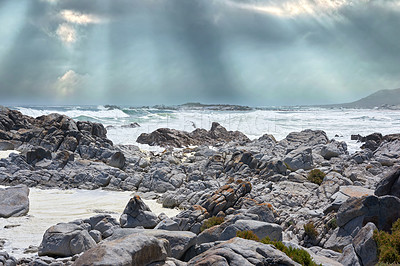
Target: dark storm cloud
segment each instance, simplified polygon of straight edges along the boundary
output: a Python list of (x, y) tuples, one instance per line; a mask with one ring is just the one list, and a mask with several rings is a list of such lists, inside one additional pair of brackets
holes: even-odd
[[(22, 23), (14, 23), (12, 17), (0, 19), (4, 23), (10, 20), (10, 25), (23, 25), (13, 31), (0, 32), (2, 39), (13, 39), (12, 45), (0, 45), (0, 74), (2, 99), (26, 99), (34, 95), (45, 102), (58, 100), (62, 103), (107, 103), (111, 102), (132, 104), (175, 103), (190, 101), (224, 102), (272, 105), (348, 101), (379, 89), (400, 88), (399, 73), (400, 37), (398, 33), (400, 26), (400, 1), (343, 1), (313, 0), (306, 1), (194, 0), (152, 0), (144, 1), (121, 0), (75, 1), (36, 0), (24, 2), (27, 10)], [(0, 11), (7, 9), (13, 10), (12, 0), (0, 2)]]

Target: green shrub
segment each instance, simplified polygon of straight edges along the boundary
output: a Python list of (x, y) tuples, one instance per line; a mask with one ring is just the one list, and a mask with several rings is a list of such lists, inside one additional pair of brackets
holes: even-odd
[(378, 257), (380, 263), (400, 263), (400, 219), (393, 223), (392, 228), (392, 233), (390, 234), (384, 231), (379, 231), (375, 229), (373, 237), (377, 243), (378, 249)]
[(329, 229), (336, 229), (337, 227), (337, 223), (336, 218), (331, 219), (326, 225), (326, 228)]
[(221, 224), (224, 222), (224, 217), (219, 217), (213, 216), (208, 219), (204, 221), (201, 227), (201, 231), (203, 231), (214, 226)]
[(307, 177), (307, 179), (311, 182), (316, 184), (321, 185), (321, 184), (323, 180), (326, 175), (325, 173), (318, 169), (314, 169), (310, 171)]
[(236, 232), (236, 236), (242, 238), (250, 240), (258, 241), (259, 242), (260, 240), (254, 232), (249, 230), (244, 230), (246, 231), (238, 231)]
[(289, 257), (296, 262), (302, 264), (300, 265), (309, 266), (317, 266), (317, 265), (312, 259), (312, 258), (308, 252), (302, 249), (293, 248), (291, 247), (287, 247), (280, 241), (272, 241), (267, 237), (261, 240), (261, 242), (265, 244), (271, 244), (275, 246), (278, 249), (283, 252)]
[(314, 222), (310, 222), (304, 225), (304, 229), (307, 236), (308, 235), (311, 239), (315, 240), (318, 236), (318, 233), (313, 223)]

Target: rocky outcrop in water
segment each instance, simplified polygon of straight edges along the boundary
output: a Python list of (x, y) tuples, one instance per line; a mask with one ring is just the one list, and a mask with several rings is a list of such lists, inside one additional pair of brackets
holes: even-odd
[(236, 131), (228, 131), (218, 123), (214, 122), (210, 130), (208, 131), (204, 129), (197, 129), (191, 132), (180, 131), (172, 129), (164, 128), (158, 129), (150, 134), (144, 133), (139, 136), (137, 140), (138, 143), (147, 144), (151, 146), (171, 147), (175, 147), (179, 148), (191, 146), (196, 145), (209, 145), (214, 146), (221, 143), (229, 142), (233, 141), (238, 142), (246, 142), (250, 141), (247, 136), (240, 132)]

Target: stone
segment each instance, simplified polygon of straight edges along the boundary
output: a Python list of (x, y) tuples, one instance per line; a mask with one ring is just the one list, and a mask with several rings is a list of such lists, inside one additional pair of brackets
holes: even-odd
[(195, 257), (190, 260), (187, 265), (218, 265), (220, 266), (237, 265), (300, 265), (299, 264), (290, 259), (288, 256), (271, 245), (262, 244), (262, 243), (235, 237), (232, 239), (215, 246)]
[(118, 169), (123, 169), (125, 165), (126, 160), (124, 154), (121, 152), (117, 152), (115, 153), (114, 153), (110, 159), (110, 160), (108, 164), (113, 167), (120, 168)]
[(167, 240), (160, 240), (154, 237), (138, 234), (131, 234), (122, 238), (110, 241), (100, 243), (100, 244), (88, 250), (77, 259), (74, 264), (75, 266), (92, 265), (138, 265), (147, 265), (154, 262), (163, 261), (169, 256), (170, 252), (169, 244)]
[(18, 185), (16, 186), (8, 187), (4, 188), (0, 188), (0, 217), (3, 218), (14, 217), (26, 215), (29, 211), (29, 188), (25, 185)]
[(375, 191), (375, 195), (377, 196), (392, 195), (397, 197), (400, 198), (400, 167), (396, 167), (398, 168), (394, 169), (381, 179), (377, 185)]
[(4, 140), (0, 140), (0, 151), (14, 150), (15, 148), (14, 144), (9, 141)]
[(27, 152), (26, 156), (26, 160), (28, 164), (34, 164), (44, 159), (48, 159), (50, 160), (52, 159), (51, 152), (43, 148), (37, 148), (33, 150)]
[(180, 148), (189, 146), (194, 145), (211, 145), (213, 146), (219, 143), (234, 141), (239, 142), (248, 142), (250, 141), (247, 136), (240, 132), (236, 131), (228, 131), (218, 123), (213, 122), (210, 130), (208, 131), (204, 129), (197, 129), (192, 132), (181, 131), (173, 129), (163, 128), (158, 129), (149, 134), (143, 133), (137, 138), (137, 142), (143, 144), (147, 144), (151, 146), (173, 147)]
[(313, 164), (312, 149), (310, 148), (306, 148), (302, 147), (288, 153), (285, 157), (283, 161), (285, 162), (289, 170), (294, 171), (301, 169), (308, 170), (312, 169)]
[(378, 261), (378, 250), (377, 245), (373, 237), (374, 230), (377, 230), (377, 228), (374, 224), (370, 222), (365, 225), (358, 233), (353, 240), (353, 246), (358, 257), (361, 261), (363, 266), (371, 266), (375, 265)]
[(344, 142), (340, 142), (333, 140), (331, 142), (323, 146), (320, 152), (320, 154), (324, 159), (329, 160), (334, 157), (338, 157), (341, 155), (343, 155), (348, 154), (347, 149), (347, 144)]
[(237, 220), (234, 224), (230, 225), (224, 229), (219, 238), (219, 240), (228, 240), (232, 238), (236, 237), (236, 231), (251, 231), (255, 233), (259, 239), (264, 239), (262, 238), (268, 237), (272, 240), (281, 241), (282, 239), (282, 229), (279, 225), (275, 224), (258, 221), (250, 220)]
[(179, 231), (179, 226), (177, 222), (172, 220), (173, 219), (167, 218), (159, 222), (155, 228), (154, 229), (166, 230), (171, 231)]
[(168, 240), (170, 247), (171, 251), (171, 255), (173, 258), (180, 259), (182, 258), (186, 251), (196, 243), (196, 234), (186, 231), (178, 231), (156, 230), (157, 229), (150, 230), (146, 229), (126, 228), (120, 228), (115, 230), (113, 235), (105, 241), (112, 241), (120, 239), (133, 234), (134, 235), (136, 234), (150, 237), (154, 237), (158, 239), (164, 239)]
[(359, 260), (352, 244), (348, 244), (343, 250), (342, 254), (339, 258), (338, 260), (342, 265), (347, 266), (362, 266), (362, 265)]
[(78, 225), (70, 223), (60, 223), (54, 226), (53, 226), (46, 230), (43, 237), (42, 241), (39, 247), (38, 254), (41, 256), (66, 257), (81, 253), (95, 246), (96, 246), (96, 242), (90, 235), (88, 231), (84, 228)]
[(141, 199), (137, 194), (136, 196), (132, 197), (125, 208), (123, 213), (120, 218), (121, 227), (126, 228), (132, 228), (142, 226), (149, 229), (153, 228), (158, 224), (159, 220), (158, 218), (150, 209)]

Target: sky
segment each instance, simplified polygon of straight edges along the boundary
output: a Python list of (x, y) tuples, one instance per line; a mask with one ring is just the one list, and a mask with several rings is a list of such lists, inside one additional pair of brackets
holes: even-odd
[(265, 106), (339, 103), (353, 101), (379, 90), (400, 88), (400, 0), (38, 0), (0, 0), (0, 104), (120, 104), (136, 106), (158, 104), (176, 104), (191, 102), (244, 104), (254, 106)]

